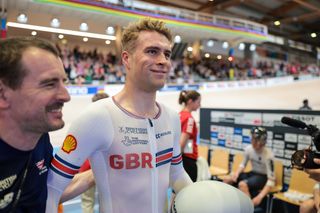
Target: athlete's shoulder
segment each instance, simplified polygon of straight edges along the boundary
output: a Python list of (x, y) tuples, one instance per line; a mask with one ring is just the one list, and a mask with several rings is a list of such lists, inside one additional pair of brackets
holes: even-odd
[(178, 119), (179, 118), (179, 114), (176, 111), (169, 107), (161, 103), (158, 103), (157, 101), (157, 103), (160, 108), (162, 116), (163, 115), (165, 115), (169, 117), (174, 119)]
[(253, 146), (250, 144), (248, 145), (244, 148), (244, 150), (246, 153), (253, 152), (254, 152)]
[(106, 134), (101, 134), (106, 132), (106, 127), (110, 127), (109, 130), (110, 132), (112, 129), (113, 123), (112, 114), (115, 114), (109, 110), (111, 105), (110, 100), (102, 99), (87, 106), (72, 122), (68, 131), (68, 133), (89, 140), (89, 137), (97, 137)]
[(92, 103), (88, 106), (79, 114), (78, 118), (81, 119), (85, 118), (88, 119), (99, 119), (103, 118), (108, 115), (114, 104), (112, 102), (111, 98), (106, 98), (108, 99), (102, 99)]
[(273, 153), (271, 149), (267, 147), (264, 147), (267, 158), (269, 159), (274, 157)]
[(191, 122), (193, 121), (194, 123), (194, 119), (191, 113), (187, 111), (182, 111), (179, 113), (181, 121), (185, 121), (186, 123), (186, 121)]

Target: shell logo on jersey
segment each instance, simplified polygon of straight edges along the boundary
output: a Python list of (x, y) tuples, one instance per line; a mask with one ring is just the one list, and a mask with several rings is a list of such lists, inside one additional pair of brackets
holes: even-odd
[(65, 139), (63, 143), (62, 150), (67, 153), (69, 154), (70, 152), (74, 151), (77, 147), (77, 141), (75, 137), (71, 135), (68, 135)]

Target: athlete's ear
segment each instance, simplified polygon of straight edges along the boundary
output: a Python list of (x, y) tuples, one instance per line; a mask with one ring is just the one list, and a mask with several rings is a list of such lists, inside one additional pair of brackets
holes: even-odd
[(9, 105), (8, 96), (8, 92), (9, 88), (1, 81), (3, 80), (0, 80), (0, 108), (7, 108)]
[(125, 66), (126, 70), (130, 70), (130, 56), (129, 52), (125, 51), (123, 51), (121, 55), (123, 65)]

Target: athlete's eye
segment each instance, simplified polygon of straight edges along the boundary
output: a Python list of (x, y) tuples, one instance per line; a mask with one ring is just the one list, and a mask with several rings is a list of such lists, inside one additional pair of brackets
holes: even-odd
[(152, 49), (148, 49), (150, 50), (147, 50), (147, 53), (151, 55), (156, 55), (157, 54), (157, 50)]
[(167, 52), (165, 54), (166, 59), (170, 59), (171, 57), (171, 53)]

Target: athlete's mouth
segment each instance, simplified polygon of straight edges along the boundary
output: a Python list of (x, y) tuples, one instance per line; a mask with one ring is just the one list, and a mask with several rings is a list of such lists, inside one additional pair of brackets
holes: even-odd
[(47, 112), (49, 112), (58, 113), (62, 111), (63, 103), (56, 103), (47, 107)]
[(152, 72), (157, 73), (166, 74), (167, 72), (168, 71), (160, 70), (151, 70)]

